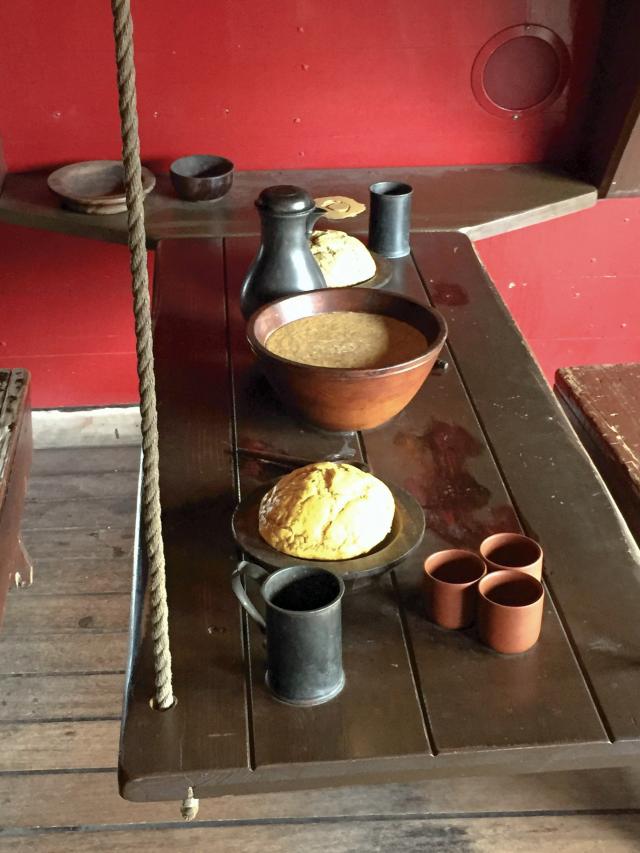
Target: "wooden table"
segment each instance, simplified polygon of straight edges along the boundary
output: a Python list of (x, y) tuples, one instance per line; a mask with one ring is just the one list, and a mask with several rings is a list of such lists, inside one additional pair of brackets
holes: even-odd
[[(413, 257), (396, 261), (389, 289), (436, 305), (449, 322), (449, 371), (429, 378), (410, 406), (390, 423), (369, 433), (323, 434), (290, 417), (257, 371), (245, 341), (238, 301), (240, 282), (257, 246), (256, 237), (163, 241), (158, 247), (154, 299), (161, 480), (176, 707), (166, 712), (152, 711), (153, 671), (148, 629), (144, 559), (137, 560), (130, 665), (120, 761), (121, 791), (132, 800), (182, 799), (191, 785), (197, 797), (467, 774), (510, 773), (629, 764), (640, 756), (640, 634), (635, 628), (640, 607), (640, 578), (637, 550), (465, 235), (442, 232), (412, 235)], [(247, 620), (233, 596), (228, 579), (239, 557), (230, 533), (230, 516), (239, 497), (304, 460), (314, 461), (334, 453), (368, 464), (373, 472), (412, 491), (424, 507), (427, 529), (422, 546), (401, 567), (347, 596), (344, 603), (344, 662), (348, 684), (338, 699), (317, 708), (295, 709), (272, 700), (264, 685), (264, 650), (261, 636)], [(542, 637), (537, 647), (522, 656), (502, 657), (480, 646), (472, 630), (448, 633), (425, 621), (420, 600), (421, 563), (428, 553), (444, 546), (475, 547), (491, 531), (521, 529), (537, 538), (544, 546), (547, 595)]]

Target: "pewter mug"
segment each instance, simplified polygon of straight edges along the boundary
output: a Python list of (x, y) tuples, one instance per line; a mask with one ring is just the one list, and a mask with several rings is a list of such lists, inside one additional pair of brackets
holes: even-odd
[[(299, 705), (316, 705), (333, 699), (343, 688), (345, 680), (342, 662), (341, 603), (345, 590), (343, 581), (331, 572), (309, 566), (295, 566), (281, 569), (271, 574), (264, 568), (242, 560), (232, 575), (232, 587), (242, 606), (266, 633), (267, 659), (266, 683), (274, 696), (284, 702)], [(243, 585), (243, 578), (247, 576), (262, 583), (260, 590), (265, 604), (266, 621), (250, 599)]]
[(370, 250), (391, 259), (407, 256), (410, 252), (410, 226), (412, 187), (408, 184), (393, 182), (378, 182), (370, 186), (370, 210), (368, 246)]

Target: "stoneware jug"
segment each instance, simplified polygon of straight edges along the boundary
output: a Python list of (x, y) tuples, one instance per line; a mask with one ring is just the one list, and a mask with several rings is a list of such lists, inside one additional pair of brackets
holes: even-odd
[(315, 223), (326, 211), (322, 208), (317, 208), (313, 200), (305, 190), (294, 186), (282, 185), (268, 188), (262, 191), (255, 203), (261, 218), (261, 245), (242, 285), (240, 305), (246, 319), (259, 307), (281, 297), (319, 289), (326, 287), (324, 277), (310, 250), (309, 237)]

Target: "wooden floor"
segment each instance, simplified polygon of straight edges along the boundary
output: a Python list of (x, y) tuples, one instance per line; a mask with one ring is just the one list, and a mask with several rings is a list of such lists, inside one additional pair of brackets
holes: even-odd
[(279, 794), (202, 801), (198, 822), (182, 824), (177, 803), (138, 805), (125, 802), (118, 797), (115, 772), (128, 626), (130, 573), (138, 450), (132, 446), (84, 448), (36, 450), (24, 522), (24, 539), (37, 567), (32, 589), (11, 592), (0, 637), (0, 851), (178, 851), (349, 853), (384, 851), (450, 851), (454, 853), (538, 851), (640, 851), (640, 769), (514, 777), (502, 780), (477, 778), (406, 785)]

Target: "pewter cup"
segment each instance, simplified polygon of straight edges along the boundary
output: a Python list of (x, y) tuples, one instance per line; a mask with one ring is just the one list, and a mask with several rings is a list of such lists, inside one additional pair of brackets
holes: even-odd
[(370, 212), (368, 242), (369, 249), (385, 257), (393, 259), (403, 257), (410, 253), (410, 245), (409, 241), (410, 227), (411, 204), (413, 189), (409, 184), (393, 182), (378, 182), (370, 186)]
[[(345, 588), (342, 580), (329, 571), (308, 566), (295, 566), (281, 569), (271, 574), (261, 567), (243, 560), (232, 575), (232, 587), (242, 606), (266, 633), (267, 659), (266, 683), (274, 696), (282, 701), (297, 705), (316, 705), (330, 700), (340, 693), (345, 681), (342, 663), (341, 603)], [(243, 585), (243, 578), (247, 576), (262, 583), (260, 591), (265, 604), (266, 621), (250, 599)]]

